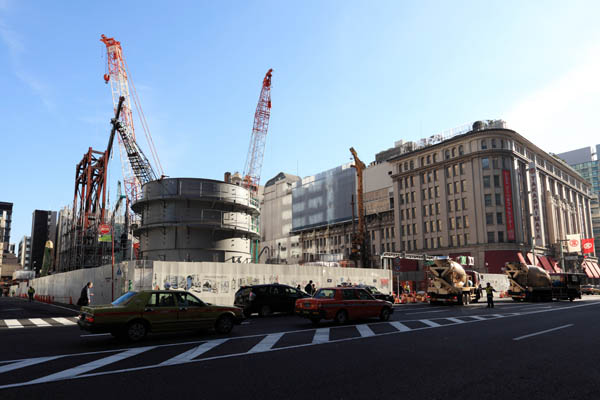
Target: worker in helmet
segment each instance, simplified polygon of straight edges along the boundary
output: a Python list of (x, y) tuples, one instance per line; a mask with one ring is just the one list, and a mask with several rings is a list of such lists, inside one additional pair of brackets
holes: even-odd
[(493, 296), (493, 292), (496, 292), (496, 290), (492, 287), (490, 283), (488, 282), (485, 289), (486, 290), (487, 298), (487, 308), (494, 308)]

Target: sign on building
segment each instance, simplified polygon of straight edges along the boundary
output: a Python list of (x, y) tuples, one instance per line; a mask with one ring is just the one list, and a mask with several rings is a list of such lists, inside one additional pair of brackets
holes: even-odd
[(512, 190), (511, 175), (509, 170), (505, 169), (503, 172), (503, 177), (504, 199), (506, 219), (507, 241), (515, 241), (515, 236), (514, 213), (512, 199)]
[(542, 231), (540, 211), (540, 204), (539, 191), (537, 177), (537, 171), (535, 166), (535, 162), (531, 162), (529, 168), (530, 187), (531, 203), (531, 214), (532, 232), (535, 244), (540, 246), (543, 245), (542, 236)]

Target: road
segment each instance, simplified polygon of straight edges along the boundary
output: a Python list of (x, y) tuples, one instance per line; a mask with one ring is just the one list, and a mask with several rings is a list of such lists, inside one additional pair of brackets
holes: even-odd
[(20, 299), (0, 298), (0, 395), (3, 399), (83, 396), (87, 399), (126, 398), (154, 398), (168, 395), (199, 396), (203, 398), (286, 399), (326, 398), (331, 399), (375, 399), (407, 396), (431, 399), (519, 398), (540, 399), (595, 398), (600, 385), (595, 379), (599, 369), (595, 346), (600, 335), (600, 296), (587, 296), (575, 302), (525, 303), (498, 301), (494, 310), (481, 304), (459, 307), (412, 304), (396, 306), (390, 322), (366, 321), (340, 326), (323, 322), (318, 328), (298, 317), (285, 315), (250, 319), (227, 337), (208, 332), (197, 332), (152, 336), (142, 343), (134, 345), (118, 342), (109, 335), (89, 335), (69, 323), (77, 312), (41, 303), (29, 303)]

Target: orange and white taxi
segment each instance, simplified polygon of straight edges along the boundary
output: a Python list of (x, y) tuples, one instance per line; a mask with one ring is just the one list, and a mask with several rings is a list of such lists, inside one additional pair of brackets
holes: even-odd
[(393, 305), (388, 301), (380, 300), (376, 299), (365, 290), (361, 288), (351, 287), (336, 287), (332, 288), (323, 288), (318, 290), (312, 298), (297, 299), (295, 306), (295, 313), (300, 316), (310, 319), (315, 325), (321, 320), (332, 320), (341, 325), (349, 320), (354, 320), (378, 317), (381, 321), (387, 321), (393, 312)]

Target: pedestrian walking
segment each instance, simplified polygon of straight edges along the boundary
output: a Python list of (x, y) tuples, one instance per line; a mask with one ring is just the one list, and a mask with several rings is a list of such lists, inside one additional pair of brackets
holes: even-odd
[(305, 287), (305, 292), (310, 295), (312, 295), (312, 290), (313, 286), (312, 285), (313, 281), (311, 279), (308, 284)]
[(493, 296), (493, 292), (496, 292), (496, 290), (491, 286), (489, 282), (488, 282), (485, 289), (486, 290), (487, 298), (487, 308), (494, 308)]
[(301, 291), (302, 289), (301, 290), (301, 286), (299, 283), (296, 288), (296, 290)]
[(33, 287), (34, 286), (30, 286), (27, 292), (28, 293), (29, 301), (29, 302), (33, 302), (34, 298), (35, 290)]
[(90, 304), (91, 302), (91, 296), (93, 296), (93, 293), (91, 293), (91, 288), (93, 287), (93, 283), (92, 282), (88, 282), (82, 289), (81, 291), (79, 300), (77, 301), (77, 305), (82, 306), (86, 306)]

